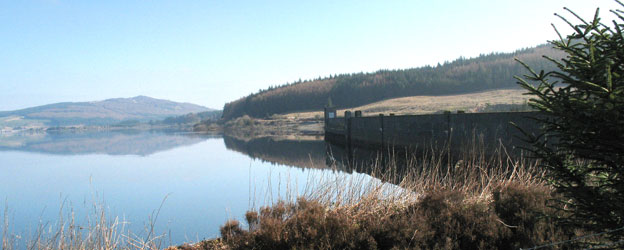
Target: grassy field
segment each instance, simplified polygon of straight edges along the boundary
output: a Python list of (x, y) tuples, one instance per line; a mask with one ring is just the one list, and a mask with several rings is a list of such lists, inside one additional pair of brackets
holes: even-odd
[[(346, 110), (361, 110), (364, 115), (376, 115), (382, 113), (386, 114), (393, 113), (397, 115), (420, 114), (427, 114), (434, 113), (446, 110), (451, 111), (462, 110), (468, 112), (479, 112), (485, 109), (489, 106), (504, 104), (523, 104), (528, 100), (528, 96), (522, 95), (527, 91), (520, 89), (501, 89), (468, 94), (440, 96), (416, 96), (390, 99), (369, 104), (362, 106), (349, 109), (342, 109), (338, 111), (340, 115)], [(281, 115), (275, 117), (295, 119), (300, 119), (323, 118), (323, 111), (292, 113)]]

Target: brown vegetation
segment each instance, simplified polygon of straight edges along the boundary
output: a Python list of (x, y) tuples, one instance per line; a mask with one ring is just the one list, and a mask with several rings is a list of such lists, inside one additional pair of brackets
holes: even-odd
[[(257, 225), (255, 230), (243, 230), (238, 223), (228, 222), (222, 228), (223, 241), (232, 249), (379, 249), (405, 248), (428, 249), (510, 249), (525, 246), (533, 246), (546, 240), (550, 241), (565, 238), (565, 234), (555, 228), (547, 221), (540, 221), (531, 216), (540, 215), (543, 211), (546, 200), (549, 196), (548, 190), (532, 189), (516, 185), (508, 185), (495, 188), (496, 197), (512, 194), (514, 199), (497, 199), (489, 203), (481, 200), (471, 201), (463, 192), (442, 190), (425, 194), (421, 200), (403, 207), (388, 207), (381, 211), (361, 213), (361, 208), (355, 207), (329, 210), (319, 202), (301, 199), (294, 204), (288, 205), (281, 203), (261, 209), (257, 221), (248, 221), (249, 225)], [(507, 219), (518, 224), (507, 225), (501, 221), (499, 213), (505, 213)], [(493, 207), (510, 209), (493, 209)]]
[[(245, 217), (246, 225), (236, 221), (228, 221), (221, 228), (221, 238), (202, 242), (177, 249), (404, 249), (514, 249), (521, 247), (532, 247), (549, 243), (570, 240), (577, 246), (590, 239), (579, 240), (575, 238), (584, 232), (554, 226), (553, 218), (562, 214), (548, 206), (550, 200), (557, 195), (539, 177), (544, 173), (535, 168), (536, 163), (527, 160), (513, 161), (500, 154), (487, 159), (475, 149), (465, 151), (464, 159), (451, 165), (443, 161), (443, 152), (408, 161), (409, 173), (398, 177), (396, 161), (384, 166), (378, 165), (370, 172), (373, 176), (399, 184), (396, 186), (382, 182), (365, 182), (349, 180), (328, 180), (326, 185), (304, 195), (293, 202), (280, 201), (270, 206), (248, 212)], [(570, 248), (571, 242), (553, 246), (553, 248)]]

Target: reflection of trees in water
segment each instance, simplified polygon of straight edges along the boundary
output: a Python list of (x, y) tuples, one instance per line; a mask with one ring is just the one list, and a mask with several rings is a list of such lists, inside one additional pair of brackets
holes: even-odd
[(343, 147), (331, 144), (321, 139), (313, 140), (296, 140), (282, 139), (267, 137), (245, 140), (227, 136), (223, 136), (225, 144), (228, 149), (242, 153), (254, 159), (258, 159), (264, 162), (302, 168), (333, 169), (348, 172), (358, 172), (373, 175), (374, 172), (384, 172), (389, 169), (387, 164), (391, 161), (395, 164), (392, 171), (395, 171), (397, 166), (405, 166), (400, 159), (405, 152), (399, 152), (399, 151), (383, 154), (378, 150), (362, 148), (354, 148), (351, 154)]
[[(410, 148), (386, 148), (382, 150), (378, 148), (369, 148), (353, 147), (350, 151), (342, 146), (335, 145), (321, 140), (290, 140), (265, 137), (247, 140), (224, 136), (224, 141), (227, 148), (247, 155), (252, 158), (271, 163), (301, 168), (321, 168), (334, 169), (347, 172), (356, 172), (371, 175), (396, 184), (408, 172), (430, 171), (429, 167), (436, 166), (436, 171), (449, 172), (465, 163), (480, 163), (476, 165), (504, 167), (520, 157), (516, 150), (508, 149), (501, 145), (487, 145), (478, 137), (461, 145), (455, 145), (451, 149), (444, 143), (419, 144), (418, 146)], [(385, 176), (392, 176), (393, 179), (385, 179)]]
[(498, 143), (485, 143), (482, 136), (474, 136), (474, 137), (457, 142), (450, 147), (446, 141), (430, 141), (426, 143), (416, 143), (410, 147), (395, 147), (387, 146), (383, 149), (378, 145), (370, 147), (354, 147), (350, 149), (328, 143), (328, 155), (332, 156), (338, 168), (351, 172), (364, 173), (389, 182), (397, 184), (406, 174), (423, 173), (430, 175), (432, 171), (437, 171), (439, 175), (453, 174), (458, 168), (467, 167), (498, 168), (509, 168), (521, 161), (526, 162), (534, 161), (526, 156), (527, 152), (520, 147), (515, 147), (500, 139)]
[(130, 130), (124, 130), (120, 131), (55, 132), (32, 134), (21, 134), (3, 138), (3, 142), (0, 146), (0, 150), (12, 150), (64, 155), (87, 154), (132, 155), (146, 156), (158, 152), (172, 149), (181, 146), (196, 144), (209, 138), (219, 138), (215, 135), (205, 135), (172, 131), (152, 131)]
[(302, 168), (316, 168), (318, 169), (331, 168), (331, 164), (327, 164), (326, 150), (326, 146), (322, 138), (316, 139), (295, 140), (289, 139), (283, 139), (267, 137), (244, 140), (224, 135), (224, 142), (227, 149), (242, 153), (254, 159), (258, 159), (264, 162)]

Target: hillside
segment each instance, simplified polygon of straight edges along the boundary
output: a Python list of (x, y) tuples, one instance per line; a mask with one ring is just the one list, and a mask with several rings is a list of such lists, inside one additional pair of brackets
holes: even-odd
[(119, 98), (90, 102), (70, 102), (58, 103), (34, 107), (13, 111), (0, 112), (0, 127), (5, 126), (11, 127), (24, 126), (34, 126), (33, 124), (48, 126), (100, 125), (108, 125), (125, 121), (137, 121), (144, 122), (152, 120), (161, 120), (173, 116), (177, 116), (190, 113), (195, 113), (211, 111), (211, 109), (198, 105), (187, 103), (182, 103), (142, 96), (128, 98)]
[[(468, 113), (489, 112), (524, 111), (531, 110), (526, 102), (529, 97), (525, 95), (525, 89), (497, 89), (464, 94), (429, 96), (414, 96), (389, 99), (347, 109), (352, 111), (360, 110), (364, 116), (374, 116), (381, 114), (410, 115), (440, 113), (444, 111), (450, 111), (455, 112), (460, 110)], [(309, 112), (296, 112), (284, 114), (276, 114), (266, 118), (251, 118), (247, 116), (235, 118), (224, 123), (224, 133), (230, 136), (242, 138), (283, 137), (287, 135), (306, 136), (323, 134), (323, 111), (311, 111)], [(339, 109), (337, 113), (341, 116), (346, 109)], [(210, 131), (207, 129), (195, 128), (199, 131)]]
[(470, 59), (460, 58), (454, 61), (440, 65), (400, 70), (382, 70), (372, 73), (366, 73), (346, 74), (308, 81), (302, 81), (283, 85), (276, 88), (270, 88), (226, 104), (223, 111), (223, 119), (230, 119), (246, 115), (254, 117), (265, 117), (276, 114), (321, 110), (329, 102), (339, 108), (351, 108), (387, 99), (410, 96), (462, 94), (494, 89), (507, 89), (518, 88), (513, 75), (525, 75), (525, 69), (513, 59), (519, 59), (538, 69), (555, 70), (554, 65), (541, 57), (545, 55), (557, 59), (563, 56), (560, 51), (555, 50), (549, 45), (541, 45), (534, 48), (524, 49), (511, 53), (494, 53)]
[[(374, 116), (380, 114), (390, 115), (390, 113), (398, 115), (409, 115), (438, 113), (445, 110), (455, 112), (459, 110), (471, 113), (482, 112), (505, 111), (514, 111), (513, 108), (529, 108), (526, 104), (529, 96), (523, 94), (527, 91), (523, 89), (499, 89), (473, 93), (450, 95), (428, 96), (415, 96), (394, 98), (376, 102), (356, 107), (350, 108), (351, 111), (358, 110), (362, 111), (364, 116)], [(310, 112), (299, 112), (273, 116), (273, 118), (310, 119), (323, 117), (323, 111), (312, 111)], [(337, 114), (342, 115), (345, 109), (340, 109)]]

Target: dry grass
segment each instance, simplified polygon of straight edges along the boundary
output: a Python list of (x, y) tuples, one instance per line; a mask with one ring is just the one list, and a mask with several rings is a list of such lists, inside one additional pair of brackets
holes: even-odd
[[(525, 159), (513, 160), (501, 149), (497, 155), (488, 156), (473, 147), (465, 150), (462, 160), (451, 164), (444, 160), (445, 152), (433, 152), (418, 157), (404, 156), (406, 160), (391, 159), (387, 165), (378, 160), (369, 173), (377, 178), (359, 178), (355, 175), (336, 175), (320, 180), (296, 199), (285, 197), (269, 206), (251, 210), (245, 215), (246, 225), (236, 221), (229, 221), (221, 227), (221, 238), (185, 246), (179, 249), (411, 249), (514, 249), (570, 239), (582, 233), (577, 230), (556, 227), (551, 217), (559, 215), (557, 211), (547, 206), (548, 201), (556, 195), (540, 178), (543, 173), (537, 166), (537, 162)], [(571, 245), (560, 245), (553, 248), (565, 248)], [(407, 165), (410, 171), (403, 171)]]
[[(360, 110), (366, 115), (373, 115), (393, 113), (398, 115), (419, 114), (429, 114), (447, 110), (451, 111), (462, 110), (468, 112), (475, 112), (487, 105), (508, 104), (520, 104), (525, 103), (528, 97), (524, 95), (525, 91), (520, 89), (504, 89), (500, 90), (496, 90), (467, 94), (440, 96), (416, 96), (390, 99), (377, 102), (354, 108), (339, 110), (338, 113), (341, 114), (346, 110)], [(315, 112), (304, 112), (279, 115), (281, 117), (302, 119), (323, 118), (323, 111), (317, 111)]]
[(23, 249), (36, 250), (90, 250), (94, 249), (105, 250), (147, 250), (162, 249), (164, 241), (164, 234), (155, 234), (154, 229), (154, 225), (157, 218), (158, 209), (150, 217), (149, 222), (144, 232), (146, 236), (140, 236), (132, 232), (124, 227), (128, 223), (116, 217), (111, 217), (107, 215), (105, 207), (102, 203), (94, 203), (91, 207), (90, 213), (84, 218), (84, 222), (78, 223), (73, 210), (66, 211), (63, 204), (60, 209), (58, 221), (52, 224), (40, 224), (33, 235), (26, 236), (17, 234), (11, 231), (11, 226), (8, 214), (8, 208), (5, 208), (3, 225), (0, 228), (2, 239), (2, 244), (0, 249), (5, 250)]

